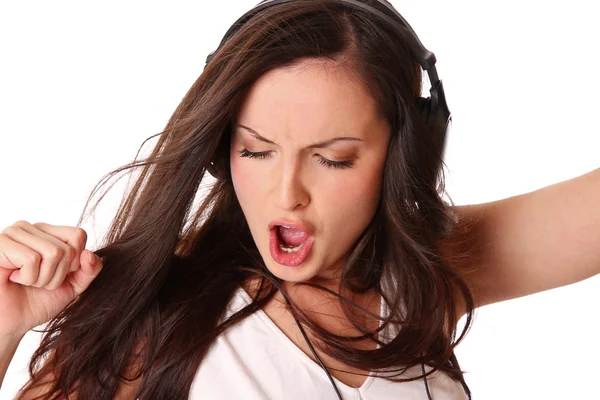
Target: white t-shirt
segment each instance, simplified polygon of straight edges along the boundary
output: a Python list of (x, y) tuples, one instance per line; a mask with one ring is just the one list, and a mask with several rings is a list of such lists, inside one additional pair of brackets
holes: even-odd
[[(282, 400), (336, 400), (337, 396), (325, 371), (290, 340), (263, 311), (259, 310), (217, 338), (209, 350), (194, 378), (190, 393), (189, 400), (263, 400), (267, 399)], [(379, 377), (369, 376), (360, 388), (351, 387), (333, 378), (344, 400), (363, 400), (412, 399), (426, 400), (428, 397), (423, 379), (410, 382), (391, 382)], [(435, 400), (466, 400), (467, 396), (459, 382), (453, 380), (444, 373), (438, 371), (427, 378), (431, 398)], [(239, 287), (228, 307), (226, 318), (252, 301), (250, 297), (243, 289)], [(422, 373), (420, 365), (406, 372), (418, 375)], [(381, 316), (385, 311), (384, 304), (381, 305)], [(427, 372), (432, 368), (426, 366)]]

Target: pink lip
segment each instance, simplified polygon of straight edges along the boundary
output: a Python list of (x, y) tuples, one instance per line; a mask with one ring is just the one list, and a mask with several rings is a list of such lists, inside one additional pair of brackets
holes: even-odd
[[(315, 239), (313, 236), (308, 235), (306, 239), (301, 246), (302, 246), (297, 252), (291, 253), (283, 251), (279, 248), (279, 240), (277, 236), (276, 223), (269, 231), (269, 247), (272, 259), (279, 264), (282, 265), (294, 267), (301, 265), (308, 257)], [(295, 229), (298, 226), (294, 226)]]
[(286, 226), (300, 230), (304, 232), (308, 235), (312, 234), (313, 229), (310, 228), (307, 224), (300, 222), (292, 222), (288, 220), (280, 219), (282, 220), (277, 220), (271, 221), (268, 225), (269, 230), (277, 226), (283, 225)]
[[(315, 239), (313, 235), (314, 230), (311, 225), (297, 220), (295, 222), (285, 219), (272, 220), (268, 225), (269, 229), (269, 246), (271, 255), (274, 261), (275, 261), (281, 265), (292, 266), (298, 266), (303, 263), (308, 257)], [(276, 231), (276, 227), (282, 225), (297, 229), (306, 233), (306, 239), (302, 248), (296, 253), (288, 253), (284, 252), (279, 249), (279, 242)]]

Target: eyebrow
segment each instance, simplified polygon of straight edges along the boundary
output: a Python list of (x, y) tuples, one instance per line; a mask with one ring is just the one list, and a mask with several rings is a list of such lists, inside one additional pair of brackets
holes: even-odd
[[(320, 142), (307, 146), (307, 149), (326, 148), (339, 141), (363, 141), (362, 139), (355, 137), (349, 137), (343, 136), (345, 137), (337, 137)], [(235, 125), (248, 131), (252, 136), (258, 140), (269, 144), (276, 145), (276, 143), (262, 136), (257, 132), (251, 128), (240, 124)]]

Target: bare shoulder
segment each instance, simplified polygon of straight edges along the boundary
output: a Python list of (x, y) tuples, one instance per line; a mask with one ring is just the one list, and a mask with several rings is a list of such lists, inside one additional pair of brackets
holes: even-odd
[[(456, 211), (458, 222), (454, 230), (441, 244), (442, 255), (456, 274), (464, 281), (472, 295), (475, 309), (484, 303), (479, 280), (483, 278), (481, 273), (485, 271), (486, 255), (490, 248), (489, 237), (486, 232), (488, 228), (487, 223), (491, 211), (488, 206), (481, 204), (457, 206)], [(455, 306), (458, 317), (462, 318), (467, 312), (466, 302), (457, 285), (455, 298), (456, 302)]]

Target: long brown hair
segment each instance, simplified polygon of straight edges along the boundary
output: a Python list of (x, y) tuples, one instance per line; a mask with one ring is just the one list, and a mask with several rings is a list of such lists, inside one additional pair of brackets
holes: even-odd
[[(293, 302), (291, 310), (316, 335), (318, 348), (347, 365), (361, 369), (395, 371), (397, 376), (386, 375), (386, 379), (401, 381), (423, 378), (403, 378), (398, 374), (422, 362), (461, 381), (463, 376), (453, 351), (469, 328), (474, 305), (468, 286), (443, 256), (439, 243), (458, 227), (451, 205), (441, 199), (444, 192), (443, 173), (439, 175), (440, 156), (431, 151), (430, 136), (415, 104), (421, 93), (421, 70), (396, 30), (383, 22), (375, 22), (367, 12), (349, 8), (335, 1), (299, 0), (266, 9), (243, 26), (217, 53), (189, 90), (162, 131), (154, 148), (150, 155), (112, 171), (95, 186), (79, 220), (78, 227), (99, 186), (121, 172), (142, 169), (133, 186), (127, 192), (97, 254), (103, 258), (104, 268), (85, 292), (48, 323), (39, 348), (34, 353), (28, 369), (32, 379), (23, 389), (39, 386), (50, 376), (54, 377), (49, 398), (56, 399), (74, 392), (82, 399), (112, 399), (122, 380), (142, 378), (137, 394), (141, 399), (187, 398), (195, 374), (210, 345), (225, 331), (265, 305), (282, 286), (282, 282), (268, 271), (254, 243), (234, 191), (229, 170), (229, 144), (233, 122), (249, 88), (264, 73), (275, 68), (293, 65), (307, 58), (325, 58), (352, 68), (377, 102), (381, 112), (389, 121), (393, 132), (386, 160), (380, 204), (373, 220), (355, 244), (344, 267), (340, 285), (360, 294), (374, 289), (382, 294), (391, 312), (382, 322), (402, 329), (376, 350), (360, 351), (348, 344), (366, 337), (378, 342), (377, 333), (360, 326), (348, 302), (341, 301), (347, 314), (364, 336), (351, 338), (335, 335), (313, 323)], [(259, 277), (261, 284), (252, 304), (223, 321), (225, 309), (237, 288), (248, 279)], [(457, 304), (465, 304), (468, 321), (457, 339)], [(376, 1), (363, 1), (389, 15), (389, 11)], [(121, 375), (134, 365), (133, 376)]]

